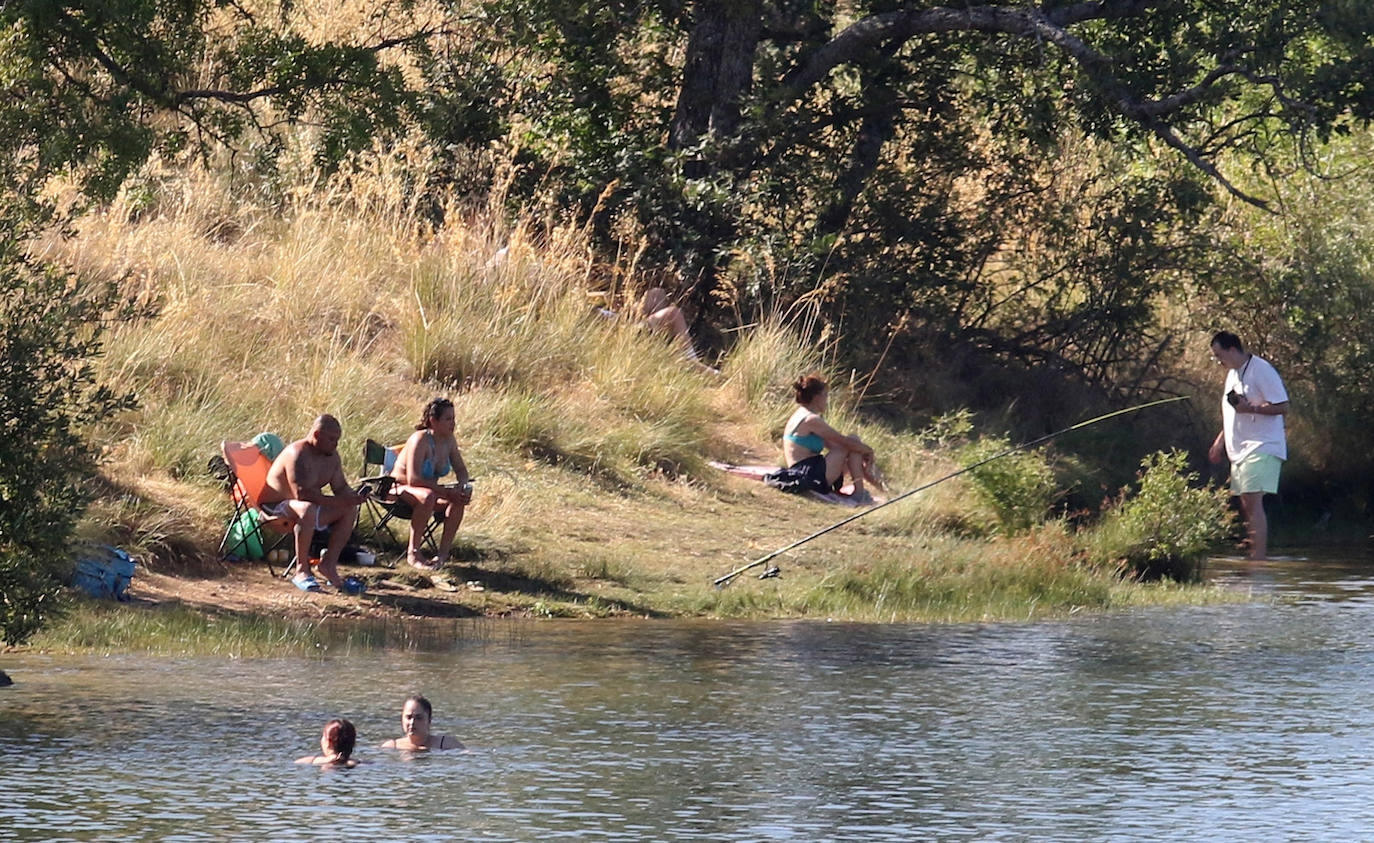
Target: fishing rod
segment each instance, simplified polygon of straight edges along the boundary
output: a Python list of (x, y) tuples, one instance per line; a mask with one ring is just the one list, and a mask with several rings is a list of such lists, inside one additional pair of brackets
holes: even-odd
[(1123, 415), (1153, 407), (1184, 400), (1191, 396), (1176, 396), (1118, 410), (1089, 419), (1014, 447), (979, 461), (908, 491), (887, 501), (856, 513), (838, 522), (772, 552), (732, 571), (714, 580), (713, 584), (718, 588), (727, 584), (738, 575), (773, 559), (780, 555), (874, 512), (908, 497), (1006, 456), (1031, 448), (1068, 433)]

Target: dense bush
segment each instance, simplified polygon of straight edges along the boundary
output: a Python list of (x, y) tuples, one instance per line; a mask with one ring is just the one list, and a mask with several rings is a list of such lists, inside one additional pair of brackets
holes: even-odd
[(1048, 513), (1056, 491), (1054, 474), (1042, 452), (1038, 450), (1019, 451), (996, 459), (990, 459), (1012, 448), (1008, 439), (998, 437), (982, 437), (958, 450), (957, 456), (963, 466), (973, 466), (985, 460), (989, 461), (971, 470), (969, 474), (978, 493), (997, 513), (996, 530), (1003, 533), (1018, 533), (1042, 522)]
[(117, 297), (113, 287), (92, 288), (62, 274), (31, 265), (13, 244), (0, 244), (0, 588), (0, 636), (8, 645), (25, 641), (56, 610), (68, 540), (86, 502), (79, 483), (94, 470), (95, 460), (82, 438), (82, 426), (102, 419), (129, 402), (97, 384), (89, 361), (99, 350), (100, 327)]
[(1209, 549), (1225, 536), (1233, 516), (1227, 506), (1227, 492), (1223, 489), (1197, 486), (1198, 476), (1187, 471), (1187, 457), (1182, 451), (1152, 453), (1142, 461), (1139, 487), (1133, 497), (1125, 493), (1108, 509), (1097, 527), (1082, 534), (1082, 540), (1089, 559), (1097, 564), (1113, 564), (1138, 577), (1148, 579), (1169, 578), (1178, 581), (1196, 580), (1201, 572), (1201, 563)]

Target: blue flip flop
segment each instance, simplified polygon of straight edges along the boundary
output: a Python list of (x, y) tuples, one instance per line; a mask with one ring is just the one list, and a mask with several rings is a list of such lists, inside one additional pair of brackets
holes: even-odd
[(320, 592), (322, 589), (318, 582), (312, 575), (306, 574), (298, 574), (291, 579), (294, 585), (303, 591), (310, 592)]

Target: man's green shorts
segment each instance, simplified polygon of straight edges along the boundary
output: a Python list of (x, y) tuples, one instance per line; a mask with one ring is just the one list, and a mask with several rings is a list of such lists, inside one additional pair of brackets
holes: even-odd
[(1266, 454), (1252, 454), (1231, 465), (1231, 492), (1237, 495), (1255, 492), (1276, 493), (1283, 461), (1274, 455)]

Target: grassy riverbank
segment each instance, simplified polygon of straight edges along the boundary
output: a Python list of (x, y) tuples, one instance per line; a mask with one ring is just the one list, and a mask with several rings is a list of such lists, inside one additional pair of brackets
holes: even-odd
[[(980, 483), (963, 476), (831, 534), (779, 560), (784, 576), (762, 582), (747, 576), (725, 590), (710, 587), (713, 577), (849, 514), (708, 468), (707, 459), (770, 463), (791, 402), (787, 385), (799, 372), (827, 368), (827, 347), (807, 345), (782, 317), (743, 327), (715, 375), (684, 363), (677, 350), (627, 321), (596, 317), (591, 292), (622, 309), (655, 280), (637, 275), (633, 251), (612, 261), (593, 255), (577, 227), (546, 219), (505, 227), (494, 213), (452, 206), (439, 227), (425, 222), (400, 180), (381, 172), (351, 172), (269, 208), (212, 178), (172, 174), (150, 177), (111, 206), (81, 218), (75, 238), (51, 238), (39, 248), (89, 279), (111, 280), (157, 315), (111, 328), (101, 375), (139, 395), (140, 406), (95, 434), (103, 478), (82, 529), (84, 536), (120, 544), (143, 558), (157, 601), (306, 619), (349, 614), (437, 615), (814, 617), (873, 621), (1023, 619), (1136, 605), (1228, 599), (1211, 588), (1140, 584), (1121, 577), (1116, 559), (1083, 531), (1052, 520), (1024, 530), (1022, 504), (998, 498), (996, 483), (1047, 483), (1053, 461), (1048, 455)], [(460, 443), (479, 484), (448, 577), (463, 586), (449, 593), (402, 571), (357, 570), (374, 584), (365, 597), (302, 595), (256, 566), (224, 566), (212, 559), (228, 509), (225, 493), (204, 467), (222, 439), (246, 439), (264, 429), (297, 438), (320, 411), (342, 420), (345, 468), (357, 472), (364, 439), (403, 440), (424, 400), (438, 392), (454, 396)], [(976, 430), (903, 433), (863, 417), (861, 378), (838, 376), (830, 420), (875, 444), (893, 490), (900, 491), (949, 472), (978, 440)], [(71, 647), (86, 641), (84, 610), (39, 641)], [(128, 642), (162, 635), (129, 622)]]

